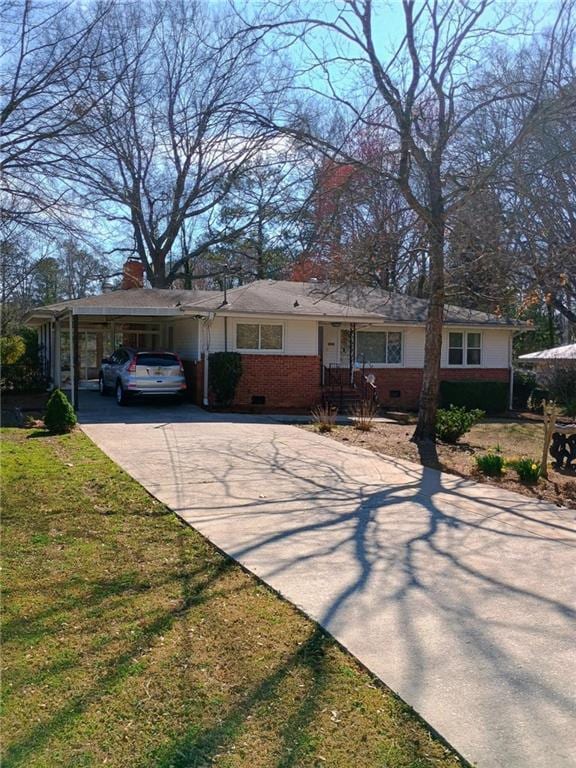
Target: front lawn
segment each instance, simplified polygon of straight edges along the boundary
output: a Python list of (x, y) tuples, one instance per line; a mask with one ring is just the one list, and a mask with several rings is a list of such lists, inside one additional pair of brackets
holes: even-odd
[(80, 433), (48, 438), (41, 430), (3, 430), (3, 698), (4, 702), (2, 768), (101, 768), (105, 766), (121, 768), (292, 768), (308, 766), (391, 768), (454, 768), (461, 764), (397, 698), (375, 680), (310, 621), (218, 551), (143, 490)]
[(543, 435), (543, 424), (536, 421), (517, 421), (501, 419), (486, 419), (472, 428), (455, 446), (438, 442), (436, 448), (437, 456), (430, 452), (421, 455), (416, 444), (409, 442), (415, 427), (412, 423), (375, 423), (370, 432), (360, 432), (352, 426), (338, 426), (329, 434), (333, 438), (346, 443), (366, 448), (382, 454), (405, 459), (484, 482), (489, 482), (529, 496), (576, 508), (576, 474), (557, 471), (549, 467), (549, 481), (541, 480), (534, 486), (520, 483), (515, 472), (509, 468), (501, 479), (487, 478), (477, 473), (474, 457), (498, 448), (507, 459), (527, 456), (539, 461), (542, 453)]

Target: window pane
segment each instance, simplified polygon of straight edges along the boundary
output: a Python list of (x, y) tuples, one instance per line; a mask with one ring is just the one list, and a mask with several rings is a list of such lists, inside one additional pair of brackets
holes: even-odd
[(463, 365), (463, 350), (456, 348), (450, 348), (449, 351), (449, 365)]
[(237, 333), (236, 346), (240, 349), (258, 349), (259, 335), (259, 326), (256, 324), (237, 324)]
[(397, 332), (390, 332), (388, 335), (388, 349), (387, 362), (390, 364), (399, 364), (401, 361), (401, 333)]
[(449, 348), (463, 348), (463, 333), (449, 333)]
[(261, 337), (260, 348), (264, 350), (282, 350), (282, 325), (260, 325), (260, 331)]
[(467, 365), (480, 365), (481, 361), (481, 353), (480, 349), (472, 348), (468, 348), (467, 353)]
[(479, 349), (481, 345), (481, 333), (468, 333), (467, 340), (467, 344), (468, 348), (475, 348)]
[(375, 363), (386, 363), (385, 355), (386, 349), (386, 333), (382, 332), (357, 332), (357, 345), (356, 356), (358, 362)]

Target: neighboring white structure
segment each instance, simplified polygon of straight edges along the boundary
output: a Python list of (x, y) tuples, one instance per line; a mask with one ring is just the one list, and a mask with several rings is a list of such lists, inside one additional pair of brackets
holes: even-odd
[(530, 363), (576, 360), (576, 344), (570, 344), (526, 354), (519, 356), (518, 360), (524, 362), (532, 362)]

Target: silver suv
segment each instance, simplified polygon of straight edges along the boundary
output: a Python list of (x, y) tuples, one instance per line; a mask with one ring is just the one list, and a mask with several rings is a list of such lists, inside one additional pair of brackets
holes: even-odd
[(181, 360), (175, 353), (164, 352), (141, 351), (122, 346), (108, 358), (102, 359), (99, 375), (99, 389), (101, 396), (111, 392), (115, 393), (117, 404), (124, 406), (133, 396), (181, 396), (185, 393), (186, 385), (183, 366)]

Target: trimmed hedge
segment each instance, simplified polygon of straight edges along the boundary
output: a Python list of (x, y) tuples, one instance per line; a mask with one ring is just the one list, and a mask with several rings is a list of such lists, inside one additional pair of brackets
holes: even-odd
[(508, 409), (509, 397), (509, 386), (507, 382), (493, 381), (442, 381), (440, 385), (440, 399), (442, 408), (446, 408), (452, 405), (473, 409), (479, 408), (489, 414), (500, 413)]

